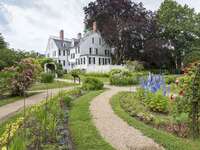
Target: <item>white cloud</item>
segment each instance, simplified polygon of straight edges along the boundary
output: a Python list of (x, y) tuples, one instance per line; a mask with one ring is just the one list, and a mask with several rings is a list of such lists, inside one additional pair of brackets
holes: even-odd
[[(88, 4), (89, 0), (27, 0), (30, 1), (26, 6), (27, 1), (18, 0), (22, 2), (17, 2), (13, 3), (12, 4), (13, 0), (3, 0), (3, 2), (0, 2), (0, 11), (6, 19), (6, 23), (0, 22), (0, 31), (4, 36), (7, 42), (9, 42), (10, 46), (16, 49), (35, 50), (40, 52), (44, 52), (45, 50), (48, 38), (51, 35), (58, 35), (60, 29), (65, 29), (65, 35), (68, 39), (76, 36), (78, 32), (82, 32), (84, 28), (83, 20), (84, 16), (83, 7)], [(163, 0), (133, 0), (137, 2), (142, 1), (147, 9), (155, 10), (159, 8), (160, 4)], [(199, 11), (200, 2), (195, 2), (195, 0), (176, 0), (182, 4), (186, 3), (190, 5), (188, 6), (195, 7)], [(2, 17), (0, 13), (0, 19)]]

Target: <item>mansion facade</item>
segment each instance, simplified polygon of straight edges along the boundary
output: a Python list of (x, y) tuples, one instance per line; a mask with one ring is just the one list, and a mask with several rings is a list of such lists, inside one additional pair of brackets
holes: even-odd
[(93, 26), (93, 30), (89, 31), (82, 36), (80, 32), (77, 36), (77, 38), (69, 39), (64, 38), (64, 32), (62, 29), (60, 32), (60, 36), (58, 37), (50, 36), (47, 46), (45, 56), (51, 58), (56, 61), (62, 65), (64, 70), (69, 71), (76, 69), (86, 70), (88, 72), (105, 72), (110, 70), (112, 65), (111, 53), (111, 49), (105, 42), (102, 38), (100, 34), (96, 29), (96, 25), (94, 22)]

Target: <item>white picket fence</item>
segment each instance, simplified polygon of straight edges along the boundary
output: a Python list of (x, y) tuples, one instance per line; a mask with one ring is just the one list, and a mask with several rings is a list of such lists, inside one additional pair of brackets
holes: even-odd
[(88, 65), (86, 68), (86, 72), (89, 72), (87, 73), (91, 72), (106, 73), (112, 70), (113, 69), (123, 69), (126, 67), (122, 65)]

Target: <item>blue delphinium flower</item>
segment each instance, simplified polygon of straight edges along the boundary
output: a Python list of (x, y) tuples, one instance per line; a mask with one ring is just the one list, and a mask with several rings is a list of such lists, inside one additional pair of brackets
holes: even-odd
[(168, 93), (170, 92), (169, 87), (167, 89), (164, 78), (162, 75), (155, 75), (151, 73), (149, 73), (149, 75), (145, 78), (141, 78), (140, 81), (141, 88), (142, 88), (149, 91), (153, 93), (155, 93), (159, 90), (162, 90), (163, 94), (164, 95), (166, 96), (168, 91)]

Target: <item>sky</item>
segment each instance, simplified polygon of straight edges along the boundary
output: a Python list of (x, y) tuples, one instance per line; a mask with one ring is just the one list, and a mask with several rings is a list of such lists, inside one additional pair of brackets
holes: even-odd
[[(29, 51), (33, 50), (44, 54), (46, 48), (48, 39), (50, 35), (58, 36), (61, 29), (63, 29), (65, 34), (65, 38), (72, 38), (76, 37), (78, 32), (83, 32), (84, 28), (83, 20), (84, 16), (83, 7), (87, 5), (91, 0), (0, 0), (0, 32), (8, 43), (10, 48), (19, 49)], [(158, 9), (163, 0), (133, 0), (136, 2), (142, 2), (145, 8), (149, 9), (154, 11)], [(196, 0), (175, 0), (182, 4), (187, 4), (198, 12), (200, 12), (200, 1)]]

